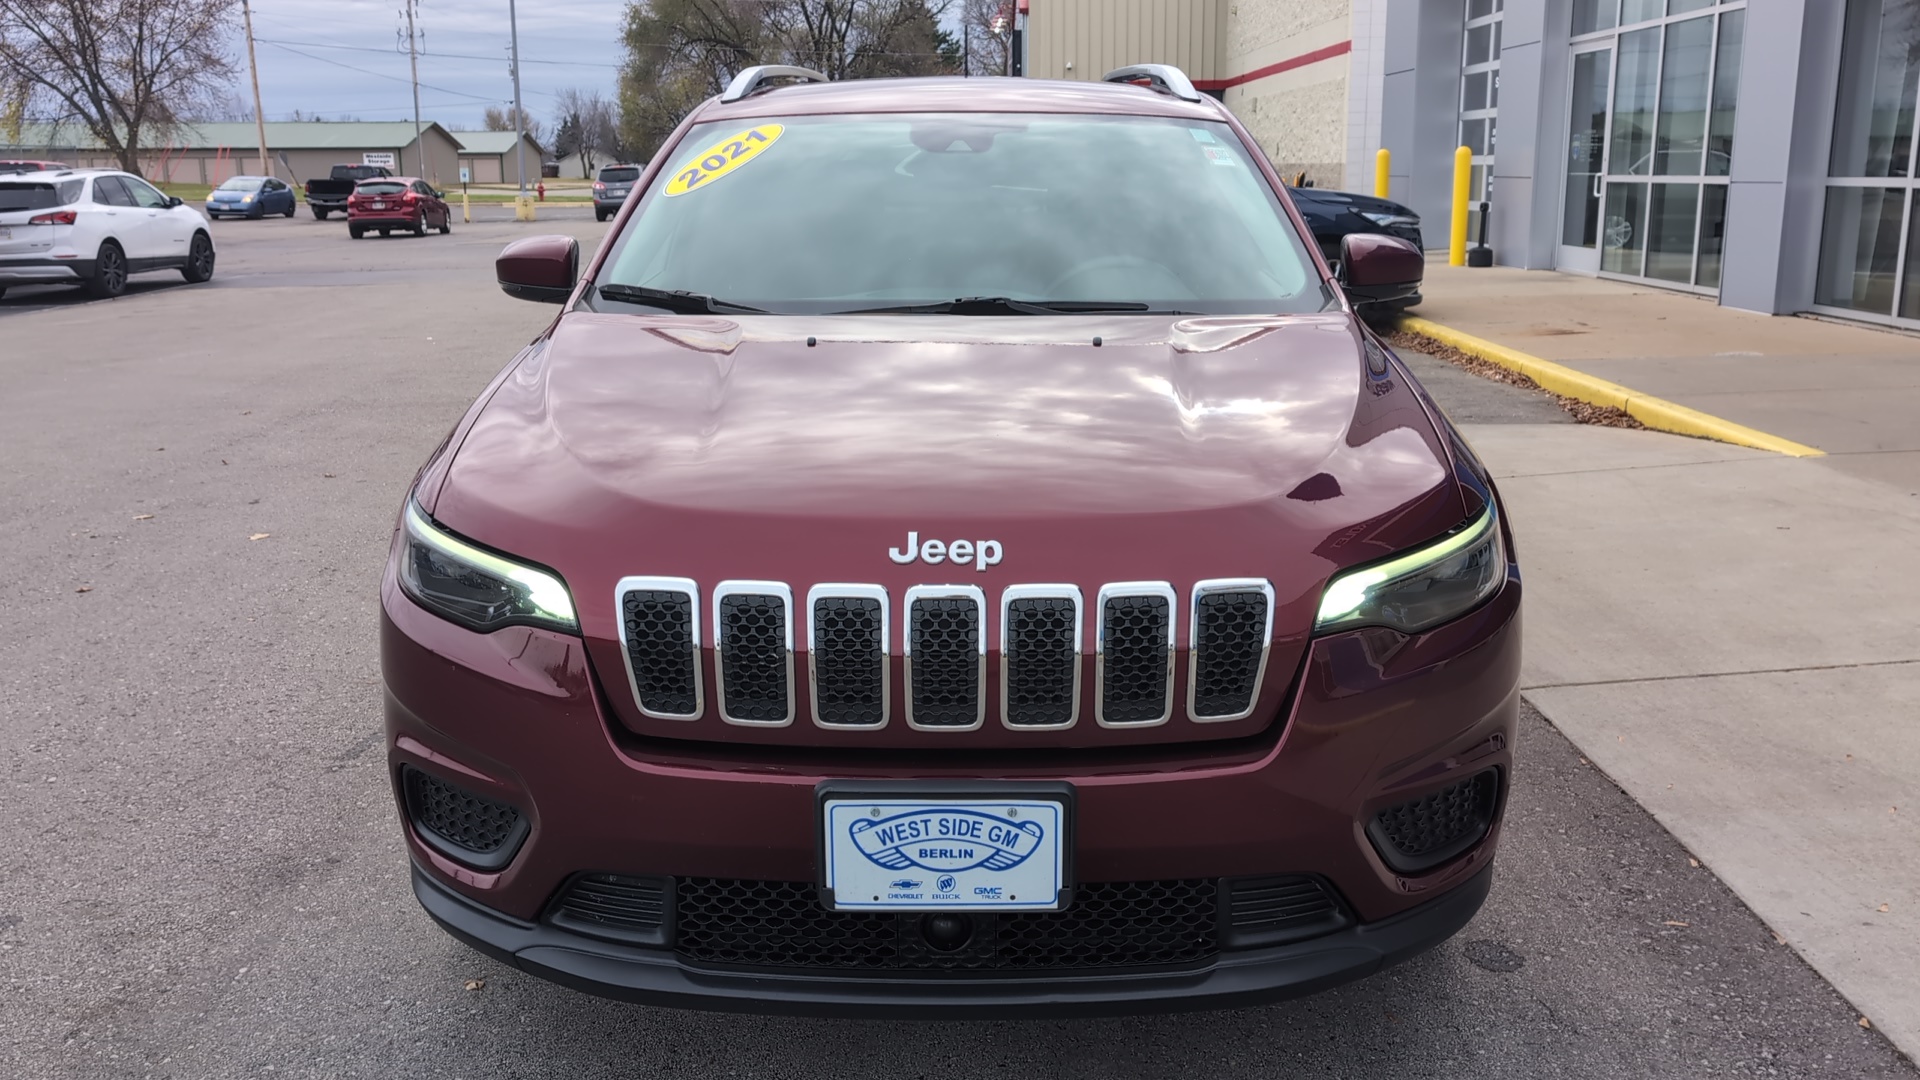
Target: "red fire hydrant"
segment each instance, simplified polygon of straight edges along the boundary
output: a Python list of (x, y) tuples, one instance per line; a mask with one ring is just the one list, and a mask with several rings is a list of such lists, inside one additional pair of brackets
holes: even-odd
[(539, 181), (536, 186), (536, 189), (538, 201), (544, 201), (545, 193), (544, 181)]

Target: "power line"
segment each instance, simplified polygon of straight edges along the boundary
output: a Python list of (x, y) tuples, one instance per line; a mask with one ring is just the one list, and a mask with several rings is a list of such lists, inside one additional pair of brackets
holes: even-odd
[[(357, 67), (324, 57), (311, 54), (279, 42), (265, 39), (256, 39), (259, 43), (271, 45), (276, 48), (313, 60), (369, 76), (412, 85), (412, 80)], [(421, 83), (420, 87), (489, 104), (500, 104), (504, 100), (494, 98), (468, 94), (463, 92)]]
[[(282, 45), (297, 45), (309, 47), (375, 53), (390, 55), (390, 50), (360, 46), (355, 46), (306, 41), (281, 41), (265, 39), (256, 39), (263, 43)], [(453, 59), (499, 63), (503, 61), (504, 57), (440, 52), (423, 52), (422, 57), (430, 60), (439, 59)], [(579, 61), (559, 61), (539, 60), (522, 57), (520, 62), (524, 64), (541, 64), (572, 67), (597, 67), (618, 70), (624, 65)]]

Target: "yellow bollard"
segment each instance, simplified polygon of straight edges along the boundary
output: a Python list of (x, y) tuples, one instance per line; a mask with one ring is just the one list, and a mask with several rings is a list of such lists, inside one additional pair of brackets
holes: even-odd
[(532, 197), (523, 195), (516, 198), (515, 207), (515, 221), (530, 222), (536, 220), (535, 201)]
[(468, 192), (463, 191), (462, 196), (463, 223), (471, 223), (470, 209)]
[(1376, 158), (1375, 186), (1374, 195), (1379, 198), (1386, 199), (1390, 197), (1390, 169), (1391, 153), (1387, 148), (1382, 148), (1377, 151)]
[(1471, 149), (1463, 144), (1456, 151), (1455, 156), (1449, 258), (1449, 266), (1460, 267), (1466, 265), (1466, 258), (1469, 216), (1468, 211), (1471, 175)]

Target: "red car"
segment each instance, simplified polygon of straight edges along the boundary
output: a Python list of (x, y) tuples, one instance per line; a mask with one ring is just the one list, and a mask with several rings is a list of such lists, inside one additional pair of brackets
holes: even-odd
[(40, 160), (0, 159), (0, 175), (18, 174), (31, 172), (67, 170), (71, 167), (63, 162)]
[(359, 181), (346, 203), (349, 236), (358, 240), (368, 231), (378, 231), (383, 237), (398, 229), (411, 230), (415, 236), (424, 236), (431, 226), (444, 235), (451, 232), (451, 211), (442, 194), (424, 180), (407, 177), (383, 177)]
[(552, 325), (510, 362), (426, 463), (404, 500), (381, 593), (388, 760), (418, 900), (450, 933), (509, 964), (593, 993), (693, 1008), (956, 1018), (1237, 1006), (1315, 990), (1382, 969), (1454, 935), (1486, 897), (1510, 776), (1520, 660), (1521, 576), (1489, 474), (1356, 308), (1406, 299), (1422, 277), (1419, 252), (1392, 236), (1349, 236), (1335, 278), (1267, 160), (1235, 119), (1172, 67), (1122, 68), (1103, 84), (954, 78), (833, 83), (799, 68), (750, 68), (672, 134), (585, 271), (568, 236), (517, 240), (496, 262), (506, 292), (562, 305)]

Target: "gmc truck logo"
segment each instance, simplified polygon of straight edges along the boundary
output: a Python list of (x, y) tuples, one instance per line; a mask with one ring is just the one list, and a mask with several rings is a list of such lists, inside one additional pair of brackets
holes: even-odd
[(918, 531), (909, 531), (904, 548), (888, 548), (889, 557), (895, 564), (906, 565), (918, 560), (931, 564), (946, 562), (958, 565), (973, 564), (978, 573), (1002, 562), (1003, 552), (1001, 542), (994, 540), (960, 540), (944, 541), (933, 539), (920, 541)]

